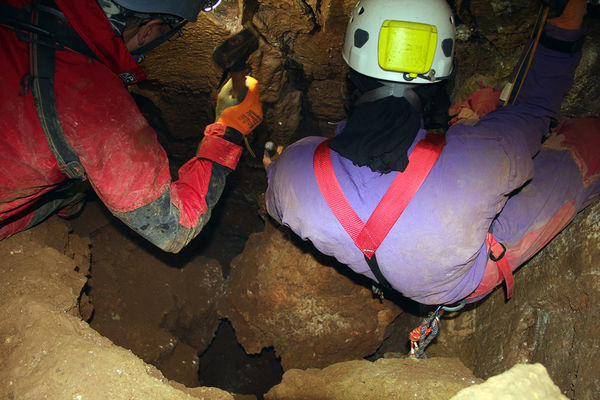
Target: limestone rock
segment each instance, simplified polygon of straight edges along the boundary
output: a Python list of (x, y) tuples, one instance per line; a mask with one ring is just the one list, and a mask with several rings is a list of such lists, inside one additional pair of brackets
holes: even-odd
[(339, 122), (345, 119), (344, 106), (345, 103), (343, 94), (345, 82), (336, 80), (316, 80), (311, 83), (307, 94), (307, 98), (310, 104), (319, 104), (319, 106), (311, 110), (314, 115), (319, 119), (332, 123)]
[(573, 117), (585, 115), (596, 115), (600, 114), (600, 104), (597, 100), (600, 96), (600, 46), (597, 39), (600, 35), (600, 24), (590, 26), (590, 32), (584, 44), (582, 58), (575, 72), (575, 77), (572, 89), (567, 94), (562, 104), (561, 111), (566, 117)]
[(282, 383), (272, 388), (265, 396), (265, 400), (368, 400), (393, 399), (437, 400), (448, 399), (462, 389), (483, 381), (478, 379), (457, 358), (432, 358), (419, 360), (412, 358), (383, 358), (374, 362), (358, 360), (334, 364), (323, 369), (289, 370), (283, 376)]
[(293, 49), (295, 40), (297, 35), (311, 32), (316, 26), (315, 19), (313, 11), (305, 2), (296, 0), (268, 0), (260, 2), (254, 15), (252, 22), (256, 27), (264, 36), (267, 42), (285, 52)]
[(499, 375), (492, 377), (482, 384), (471, 386), (460, 391), (457, 395), (452, 397), (451, 400), (469, 400), (473, 399), (484, 400), (518, 400), (527, 398), (532, 399), (557, 400), (565, 400), (568, 398), (562, 394), (559, 389), (552, 381), (543, 365), (538, 363), (532, 365), (518, 364), (509, 370)]
[[(230, 393), (214, 388), (196, 388), (193, 395), (173, 388), (159, 371), (133, 355), (130, 351), (117, 346), (94, 330), (77, 315), (78, 298), (86, 281), (89, 267), (89, 240), (71, 234), (65, 222), (55, 217), (32, 229), (18, 234), (0, 242), (0, 338), (0, 399), (91, 399), (110, 398), (116, 400), (138, 400), (157, 399), (190, 400), (199, 398), (215, 400), (234, 400)], [(87, 266), (81, 261), (87, 259)]]
[(231, 273), (226, 282), (226, 293), (219, 306), (220, 314), (231, 321), (238, 340), (249, 354), (259, 353), (263, 348), (273, 346), (285, 370), (293, 368), (322, 367), (332, 363), (365, 357), (375, 352), (387, 334), (387, 326), (401, 312), (397, 306), (386, 300), (381, 304), (378, 298), (374, 298), (369, 288), (359, 285), (333, 268), (329, 258), (315, 258), (315, 252), (310, 253), (301, 248), (309, 244), (296, 242), (289, 231), (278, 229), (268, 222), (264, 232), (251, 235), (243, 253), (233, 260)]

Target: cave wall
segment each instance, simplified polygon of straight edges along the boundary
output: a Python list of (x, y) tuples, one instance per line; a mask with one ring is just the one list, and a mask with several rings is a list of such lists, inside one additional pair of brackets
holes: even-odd
[(185, 27), (182, 38), (165, 44), (147, 55), (143, 65), (150, 78), (133, 90), (151, 99), (161, 110), (170, 134), (177, 138), (201, 135), (204, 126), (214, 120), (214, 104), (223, 73), (212, 59), (212, 51), (229, 36), (242, 29), (242, 24), (252, 27), (260, 36), (259, 48), (248, 60), (248, 72), (259, 80), (265, 115), (264, 123), (255, 131), (255, 152), (259, 152), (267, 138), (286, 144), (306, 134), (294, 136), (303, 122), (316, 133), (333, 133), (333, 124), (343, 119), (343, 100), (340, 96), (346, 71), (340, 51), (349, 13), (355, 1), (309, 1), (277, 0), (260, 2), (226, 0), (212, 13), (200, 13), (198, 23)]
[[(148, 54), (143, 66), (150, 78), (132, 90), (150, 98), (162, 112), (169, 134), (175, 139), (200, 137), (204, 126), (214, 120), (214, 104), (223, 73), (212, 59), (212, 51), (229, 36), (248, 25), (260, 35), (259, 49), (248, 60), (248, 72), (259, 80), (265, 115), (264, 121), (251, 138), (255, 153), (260, 153), (266, 139), (286, 145), (302, 137), (312, 135), (331, 136), (336, 123), (345, 118), (344, 84), (347, 71), (341, 52), (348, 16), (356, 1), (351, 0), (304, 1), (300, 0), (273, 0), (261, 1), (226, 0), (214, 13), (201, 13), (198, 22), (185, 27), (181, 38), (167, 43)], [(456, 50), (457, 74), (449, 84), (449, 94), (454, 101), (464, 100), (480, 83), (501, 88), (509, 76), (523, 46), (530, 35), (539, 9), (539, 2), (535, 0), (508, 0), (500, 2), (454, 0), (450, 2), (455, 12), (458, 30)], [(598, 112), (599, 79), (600, 63), (598, 59), (598, 11), (596, 7), (587, 19), (590, 30), (583, 60), (578, 70), (576, 84), (566, 99), (563, 111), (567, 117)], [(193, 153), (194, 147), (188, 145), (188, 156)]]

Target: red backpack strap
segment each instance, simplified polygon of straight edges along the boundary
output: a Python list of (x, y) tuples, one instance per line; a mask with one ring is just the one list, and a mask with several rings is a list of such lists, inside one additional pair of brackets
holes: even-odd
[(355, 212), (347, 200), (335, 176), (331, 160), (330, 150), (326, 141), (322, 142), (315, 151), (313, 163), (317, 182), (323, 196), (333, 213), (360, 250), (370, 259), (389, 232), (425, 179), (438, 158), (445, 143), (445, 135), (428, 134), (425, 139), (418, 142), (409, 157), (409, 164), (405, 171), (398, 174), (365, 224)]

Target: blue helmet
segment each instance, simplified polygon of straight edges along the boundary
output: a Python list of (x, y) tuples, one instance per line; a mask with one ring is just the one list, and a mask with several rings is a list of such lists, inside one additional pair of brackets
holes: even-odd
[(112, 0), (116, 3), (124, 8), (134, 12), (152, 14), (162, 14), (173, 15), (184, 19), (193, 22), (197, 21), (197, 16), (200, 11), (210, 11), (218, 6), (221, 0)]

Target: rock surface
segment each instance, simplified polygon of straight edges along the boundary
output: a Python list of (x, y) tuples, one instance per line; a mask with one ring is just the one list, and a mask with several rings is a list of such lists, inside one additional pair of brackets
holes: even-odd
[(553, 383), (544, 367), (540, 364), (527, 365), (523, 364), (518, 364), (509, 370), (499, 375), (489, 378), (485, 383), (466, 388), (462, 390), (456, 395), (451, 398), (451, 400), (469, 400), (473, 399), (484, 400), (517, 400), (526, 398), (533, 399), (556, 400), (565, 400), (568, 398), (562, 394), (557, 386)]
[[(146, 245), (141, 238), (114, 219), (103, 215), (99, 209), (95, 216), (100, 227), (90, 235), (93, 247), (92, 276), (87, 284), (89, 297), (95, 308), (91, 326), (103, 335), (112, 338), (115, 344), (131, 350), (135, 355), (165, 371), (168, 378), (192, 387), (197, 385), (198, 354), (205, 350), (211, 342), (219, 324), (216, 305), (223, 293), (223, 279), (219, 262), (201, 256), (195, 257), (185, 252), (179, 255), (167, 254)], [(90, 225), (94, 222), (88, 208), (86, 212)], [(98, 203), (91, 203), (88, 207), (99, 207)]]
[(245, 251), (232, 262), (231, 273), (226, 283), (226, 293), (219, 305), (219, 313), (232, 323), (239, 341), (249, 354), (260, 352), (263, 348), (273, 346), (281, 361), (284, 370), (292, 368), (322, 367), (336, 362), (365, 357), (375, 352), (387, 334), (386, 328), (400, 312), (400, 308), (387, 300), (380, 302), (367, 287), (357, 284), (334, 268), (331, 259), (316, 256), (309, 245), (292, 239), (289, 232), (274, 227), (271, 223), (267, 223), (264, 232), (250, 235)]
[(419, 360), (411, 358), (383, 358), (373, 362), (363, 360), (352, 361), (335, 364), (323, 369), (290, 370), (285, 373), (281, 384), (275, 386), (265, 396), (265, 400), (370, 400), (388, 399), (459, 400), (509, 400), (532, 399), (563, 400), (567, 399), (549, 377), (545, 368), (540, 364), (518, 364), (509, 370), (486, 381), (475, 377), (472, 373), (458, 358), (430, 358)]
[(274, 387), (265, 396), (265, 400), (377, 400), (384, 399), (447, 400), (462, 389), (481, 382), (457, 358), (435, 358), (420, 360), (412, 358), (383, 358), (373, 362), (358, 360), (345, 362), (332, 365), (323, 369), (290, 370), (285, 373), (281, 384)]
[(196, 398), (222, 400), (234, 398), (228, 393), (216, 388), (200, 388), (188, 389), (177, 383), (172, 386), (155, 367), (147, 364), (127, 350), (117, 346), (94, 330), (81, 319), (78, 310), (78, 300), (89, 271), (89, 239), (71, 235), (66, 223), (54, 217), (40, 226), (0, 242), (0, 353), (0, 399), (90, 399), (141, 400), (156, 399), (191, 400)]

